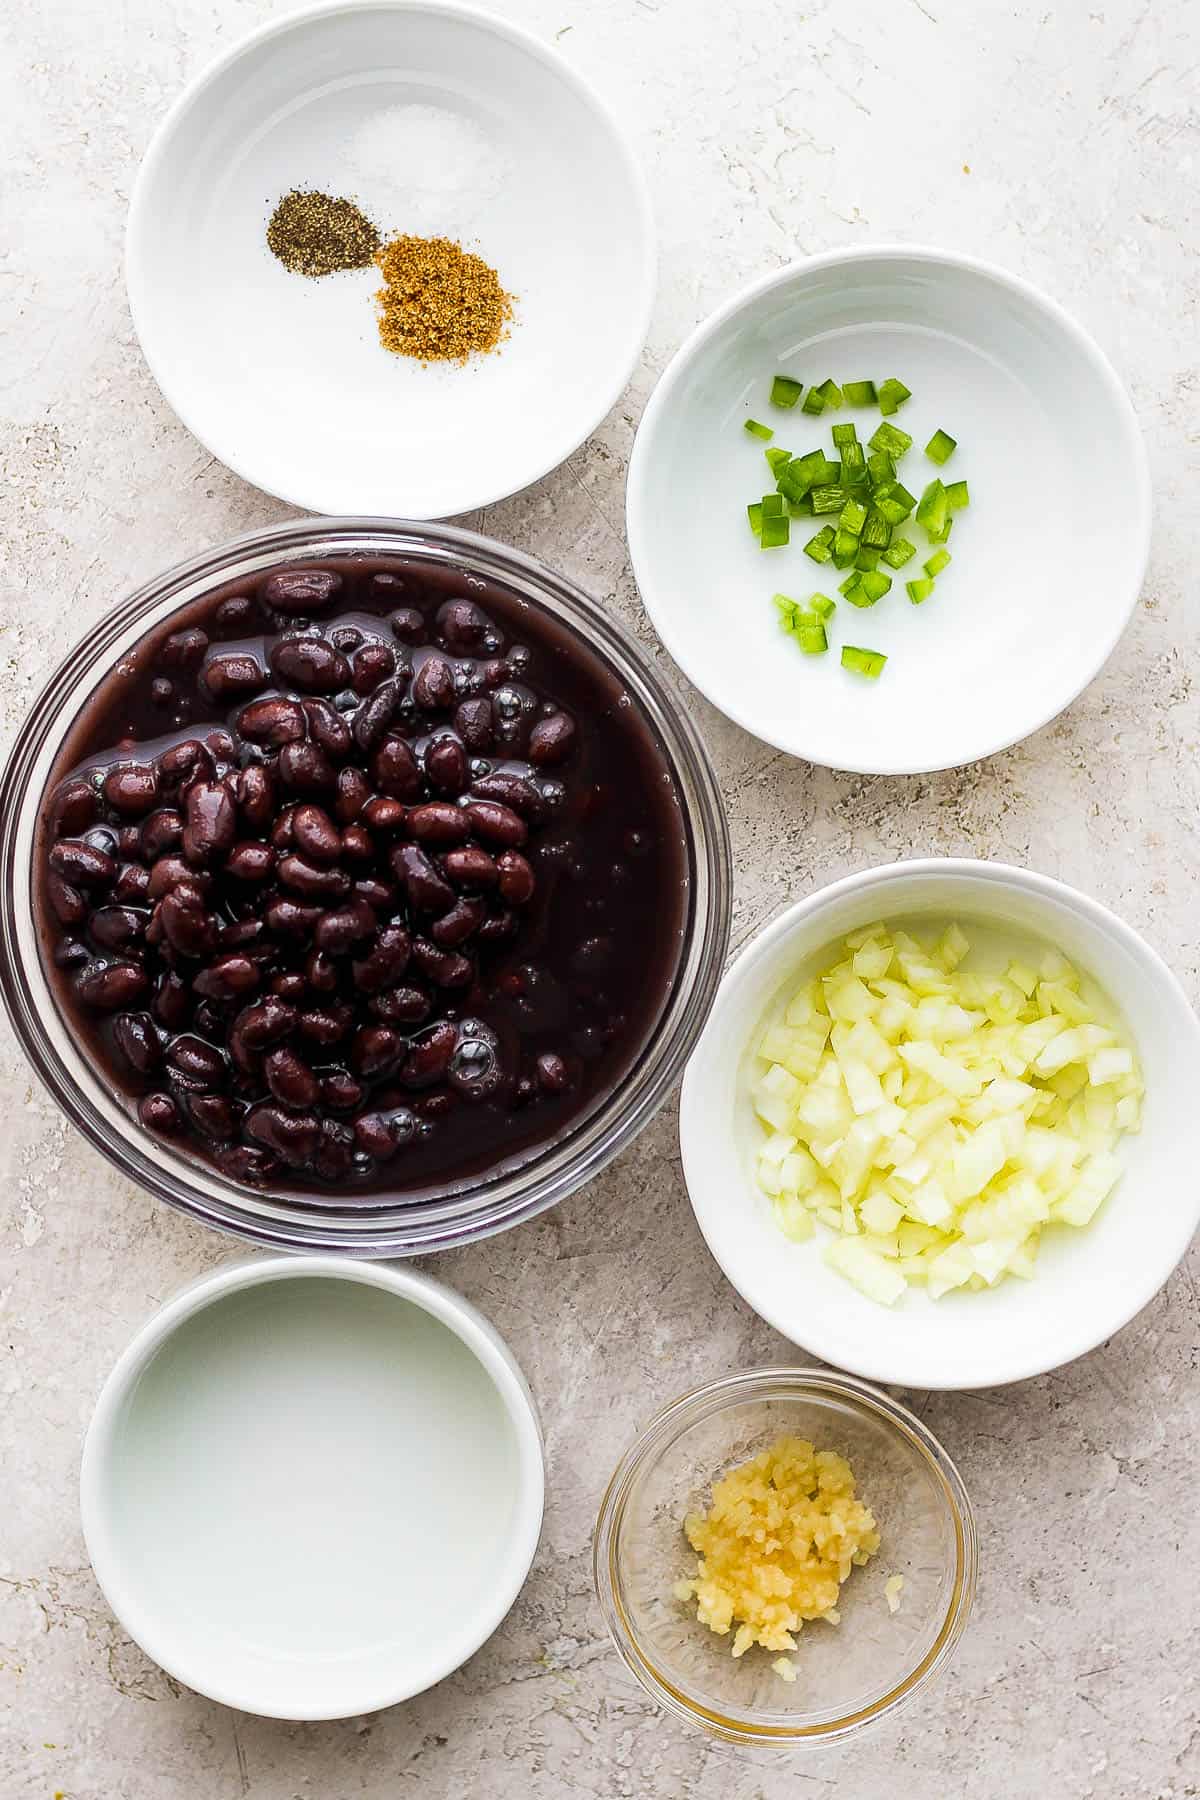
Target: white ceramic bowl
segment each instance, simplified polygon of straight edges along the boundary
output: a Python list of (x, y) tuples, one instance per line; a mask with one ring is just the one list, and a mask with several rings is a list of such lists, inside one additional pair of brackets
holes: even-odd
[[(1144, 449), (1130, 403), (1101, 351), (1059, 306), (1014, 276), (963, 256), (927, 249), (884, 247), (826, 253), (766, 275), (733, 297), (696, 331), (671, 362), (642, 417), (628, 474), (627, 521), (632, 561), (644, 603), (663, 641), (697, 687), (731, 719), (784, 751), (830, 767), (869, 773), (918, 772), (964, 764), (1017, 742), (1058, 714), (1102, 668), (1138, 599), (1148, 553), (1151, 497)], [(934, 475), (970, 481), (971, 507), (957, 517), (949, 546), (953, 559), (930, 600), (913, 607), (904, 588), (929, 553), (921, 529), (903, 527), (921, 553), (894, 576), (892, 592), (871, 610), (855, 610), (836, 593), (844, 574), (803, 555), (803, 547), (822, 520), (793, 519), (789, 546), (763, 552), (747, 526), (745, 505), (774, 487), (759, 443), (741, 428), (749, 415), (775, 427), (774, 444), (796, 453), (831, 445), (830, 423), (854, 421), (864, 442), (880, 421), (877, 408), (848, 408), (817, 420), (771, 407), (767, 396), (776, 371), (810, 381), (900, 377), (914, 395), (892, 420), (914, 438), (899, 474), (915, 496)], [(771, 600), (777, 590), (803, 600), (816, 590), (837, 600), (828, 655), (806, 656), (782, 634)], [(890, 662), (873, 683), (839, 667), (844, 642), (884, 651)], [(958, 439), (958, 450), (942, 471), (924, 456), (924, 445), (939, 426)]]
[[(1107, 909), (1063, 883), (1020, 869), (987, 862), (927, 860), (879, 867), (837, 882), (787, 909), (753, 940), (727, 974), (683, 1084), (680, 1123), (684, 1171), (695, 1214), (714, 1257), (747, 1303), (786, 1337), (833, 1364), (875, 1380), (921, 1389), (982, 1388), (1039, 1374), (1082, 1355), (1121, 1328), (1156, 1294), (1182, 1257), (1200, 1221), (1200, 1025), (1175, 977), (1150, 947)], [(749, 1099), (754, 1049), (764, 1019), (781, 989), (824, 966), (845, 934), (878, 919), (893, 923), (954, 918), (1015, 940), (1039, 939), (1058, 948), (1096, 981), (1116, 1007), (1136, 1044), (1147, 1088), (1142, 1132), (1120, 1140), (1124, 1179), (1087, 1229), (1045, 1231), (1033, 1280), (1006, 1279), (988, 1291), (954, 1292), (935, 1302), (914, 1286), (890, 1309), (869, 1300), (823, 1263), (824, 1231), (801, 1245), (784, 1238), (754, 1180), (753, 1159), (763, 1134)]]
[[(211, 451), (244, 478), (306, 510), (431, 518), (479, 508), (536, 480), (571, 454), (619, 399), (645, 339), (654, 287), (653, 221), (641, 172), (607, 109), (561, 57), (515, 26), (447, 0), (337, 0), (267, 24), (223, 55), (175, 102), (147, 152), (131, 199), (126, 275), (134, 322), (150, 369), (179, 417)], [(466, 364), (423, 366), (380, 347), (372, 298), (381, 281), (373, 268), (312, 280), (288, 273), (266, 248), (264, 230), (277, 199), (297, 186), (356, 197), (386, 237), (402, 231), (455, 237), (490, 261), (518, 303), (511, 337), (497, 352)], [(423, 160), (392, 173), (388, 146), (393, 143)]]
[(143, 1649), (180, 1682), (224, 1704), (273, 1717), (310, 1720), (358, 1715), (410, 1698), (454, 1671), (496, 1630), (526, 1578), (538, 1541), (545, 1493), (541, 1441), (532, 1399), (510, 1350), (476, 1310), (441, 1284), (410, 1270), (329, 1258), (284, 1257), (229, 1264), (176, 1294), (138, 1333), (107, 1379), (86, 1437), (81, 1474), (82, 1523), (95, 1574), (115, 1615)]

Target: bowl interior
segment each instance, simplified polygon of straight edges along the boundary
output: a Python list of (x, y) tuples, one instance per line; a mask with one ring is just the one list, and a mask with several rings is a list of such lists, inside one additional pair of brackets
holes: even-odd
[[(436, 3), (328, 7), (260, 34), (196, 87), (150, 152), (131, 211), (128, 268), (133, 313), (145, 354), (168, 399), (190, 429), (230, 466), (259, 486), (312, 510), (433, 517), (466, 511), (528, 484), (569, 455), (616, 400), (644, 338), (652, 287), (650, 227), (639, 176), (612, 123), (563, 62), (500, 23)], [(373, 267), (312, 280), (287, 272), (266, 248), (264, 230), (277, 199), (295, 187), (355, 197), (387, 238), (401, 232), (457, 238), (492, 264), (517, 304), (510, 341), (466, 366), (419, 364), (380, 347), (372, 298), (380, 279)]]
[[(736, 1398), (685, 1427), (642, 1467), (630, 1489), (616, 1529), (614, 1555), (617, 1599), (638, 1654), (693, 1710), (758, 1729), (832, 1728), (876, 1707), (908, 1680), (936, 1647), (958, 1595), (961, 1572), (960, 1528), (942, 1476), (923, 1448), (879, 1413), (847, 1397), (777, 1393), (766, 1398)], [(855, 1474), (858, 1497), (874, 1511), (882, 1546), (867, 1565), (852, 1570), (839, 1598), (840, 1623), (812, 1622), (801, 1631), (793, 1654), (798, 1680), (789, 1684), (773, 1671), (774, 1654), (756, 1646), (733, 1659), (730, 1636), (716, 1636), (673, 1593), (674, 1582), (694, 1575), (697, 1559), (683, 1532), (686, 1515), (710, 1506), (712, 1482), (783, 1435), (798, 1436), (847, 1457)], [(884, 1584), (895, 1574), (905, 1578), (898, 1612), (889, 1612)]]
[[(1180, 988), (1150, 948), (1102, 908), (1056, 883), (997, 865), (925, 865), (874, 872), (829, 889), (776, 920), (728, 975), (685, 1080), (681, 1125), (685, 1175), (696, 1215), (715, 1257), (748, 1303), (793, 1341), (844, 1368), (875, 1379), (922, 1388), (970, 1388), (1022, 1378), (1069, 1361), (1120, 1328), (1161, 1287), (1189, 1242), (1200, 1216), (1195, 1170), (1200, 1160), (1200, 1124), (1192, 1098), (1200, 1081), (1200, 1027)], [(780, 991), (826, 965), (846, 933), (875, 920), (933, 926), (953, 918), (995, 950), (1039, 944), (1057, 947), (1095, 981), (1123, 1020), (1140, 1059), (1146, 1086), (1142, 1131), (1118, 1144), (1126, 1174), (1087, 1229), (1046, 1228), (1032, 1281), (1008, 1278), (984, 1292), (953, 1292), (935, 1302), (914, 1286), (890, 1309), (869, 1300), (823, 1263), (824, 1230), (802, 1245), (785, 1239), (754, 1179), (754, 1158), (763, 1135), (750, 1101), (751, 1058), (763, 1024)]]
[[(713, 702), (755, 735), (815, 762), (844, 769), (896, 773), (962, 764), (1017, 740), (1052, 717), (1092, 678), (1115, 643), (1137, 597), (1146, 555), (1148, 500), (1141, 445), (1128, 403), (1098, 351), (1056, 309), (1001, 277), (925, 253), (863, 253), (798, 267), (762, 286), (682, 352), (653, 397), (635, 447), (629, 490), (629, 531), (635, 570), (644, 601), (671, 652)], [(931, 552), (913, 519), (901, 529), (919, 548), (884, 600), (864, 612), (838, 598), (842, 573), (802, 554), (821, 519), (792, 519), (790, 545), (764, 553), (747, 526), (745, 505), (775, 486), (758, 442), (741, 428), (750, 415), (775, 427), (774, 447), (832, 452), (830, 423), (853, 421), (864, 443), (881, 419), (876, 408), (844, 408), (819, 420), (771, 407), (767, 394), (776, 371), (812, 382), (898, 376), (914, 395), (893, 419), (915, 440), (899, 471), (916, 496), (933, 476), (969, 480), (971, 507), (957, 516), (949, 546), (953, 559), (929, 601), (913, 607), (903, 586)], [(837, 601), (827, 656), (806, 656), (781, 633), (771, 596), (779, 590), (801, 601), (819, 590)], [(890, 659), (881, 680), (869, 684), (838, 665), (845, 642), (883, 651)], [(941, 471), (924, 456), (924, 445), (939, 426), (958, 439), (958, 450)], [(1034, 499), (1052, 470), (1053, 519)]]
[(194, 1310), (157, 1345), (96, 1418), (85, 1485), (85, 1524), (98, 1576), (121, 1620), (156, 1659), (192, 1687), (247, 1709), (277, 1716), (328, 1717), (371, 1709), (419, 1691), (457, 1665), (488, 1635), (516, 1592), (532, 1554), (530, 1511), (541, 1512), (510, 1411), (489, 1370), (450, 1325), (411, 1299), (358, 1280), (299, 1275), (291, 1279), (249, 1280)]

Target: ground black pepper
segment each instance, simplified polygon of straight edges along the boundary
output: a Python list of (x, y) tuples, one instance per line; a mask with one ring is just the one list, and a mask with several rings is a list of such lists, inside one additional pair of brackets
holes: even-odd
[(273, 254), (291, 272), (314, 278), (342, 270), (369, 267), (382, 241), (375, 227), (351, 200), (305, 190), (292, 190), (279, 201), (266, 228), (266, 241)]

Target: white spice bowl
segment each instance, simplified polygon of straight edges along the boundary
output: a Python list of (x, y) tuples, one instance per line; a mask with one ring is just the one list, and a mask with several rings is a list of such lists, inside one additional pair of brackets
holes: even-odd
[[(305, 510), (429, 519), (478, 509), (534, 482), (569, 457), (619, 399), (643, 346), (653, 297), (655, 268), (651, 209), (640, 167), (608, 109), (558, 52), (515, 26), (452, 0), (326, 0), (325, 4), (272, 21), (234, 46), (195, 79), (167, 114), (146, 154), (130, 201), (126, 279), (134, 322), (148, 364), (171, 407), (209, 450), (243, 478)], [(509, 338), (490, 354), (425, 365), (381, 347), (374, 298), (382, 279), (375, 266), (311, 278), (287, 271), (266, 246), (266, 227), (278, 199), (296, 188), (356, 199), (386, 240), (400, 233), (454, 238), (491, 265), (516, 304)]]
[(223, 1704), (277, 1718), (312, 1720), (357, 1716), (406, 1700), (446, 1677), (478, 1649), (502, 1621), (526, 1578), (539, 1539), (544, 1499), (543, 1447), (533, 1402), (513, 1355), (482, 1314), (442, 1284), (412, 1270), (333, 1257), (272, 1257), (227, 1264), (175, 1294), (136, 1334), (105, 1383), (87, 1434), (81, 1470), (81, 1521), (96, 1577), (116, 1617), (145, 1651), (177, 1680)]

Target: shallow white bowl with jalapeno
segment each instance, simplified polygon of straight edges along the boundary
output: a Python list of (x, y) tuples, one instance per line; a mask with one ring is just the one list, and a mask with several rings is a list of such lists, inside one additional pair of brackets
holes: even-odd
[[(627, 492), (628, 537), (641, 597), (665, 644), (696, 686), (733, 721), (786, 752), (832, 768), (865, 773), (915, 773), (962, 765), (1004, 749), (1054, 719), (1098, 673), (1120, 637), (1138, 598), (1148, 554), (1151, 508), (1145, 452), (1131, 404), (1097, 345), (1057, 304), (1017, 277), (970, 258), (932, 249), (877, 247), (825, 253), (763, 276), (727, 302), (681, 347), (652, 396), (635, 439)], [(897, 473), (915, 499), (932, 479), (969, 483), (970, 507), (954, 516), (949, 560), (924, 602), (913, 605), (905, 588), (938, 550), (912, 516), (897, 529), (917, 550), (903, 568), (878, 567), (893, 580), (890, 592), (866, 608), (849, 604), (838, 591), (848, 571), (810, 560), (803, 546), (832, 516), (791, 516), (787, 545), (764, 549), (747, 522), (747, 506), (776, 487), (763, 449), (837, 456), (830, 427), (853, 423), (864, 447), (881, 422), (879, 405), (844, 405), (817, 416), (771, 404), (772, 380), (781, 373), (805, 385), (899, 379), (912, 393), (888, 420), (914, 440)], [(806, 655), (783, 629), (772, 597), (780, 592), (805, 606), (816, 593), (834, 600), (826, 653)], [(846, 645), (882, 653), (888, 660), (876, 680), (841, 666)], [(925, 447), (939, 430), (957, 441), (945, 464), (928, 458)], [(769, 441), (746, 432), (748, 418), (774, 431)]]

